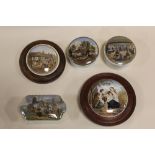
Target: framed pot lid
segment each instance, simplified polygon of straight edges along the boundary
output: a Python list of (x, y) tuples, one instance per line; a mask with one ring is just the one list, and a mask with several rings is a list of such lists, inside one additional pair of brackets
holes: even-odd
[(95, 75), (86, 81), (82, 88), (80, 96), (80, 103), (83, 110), (87, 117), (94, 122), (98, 124), (106, 126), (110, 126), (117, 125), (125, 121), (130, 117), (134, 110), (136, 105), (136, 96), (133, 88), (129, 82), (127, 80), (120, 76), (116, 74), (110, 73), (102, 73)]
[(67, 56), (69, 60), (71, 63), (72, 64), (76, 65), (85, 66), (90, 64), (94, 62), (96, 59), (99, 53), (98, 45), (97, 44), (93, 39), (86, 37), (81, 37), (74, 39), (70, 44), (67, 51)]
[(19, 62), (21, 70), (26, 77), (30, 80), (37, 83), (46, 83), (51, 82), (55, 80), (61, 75), (64, 70), (66, 62), (65, 56), (62, 50), (59, 46), (54, 43), (50, 41), (44, 40), (39, 40), (31, 43), (24, 48), (21, 54)]
[(125, 65), (129, 63), (135, 58), (136, 52), (136, 48), (134, 44), (129, 38), (122, 36), (115, 36), (108, 40), (106, 44), (105, 45), (104, 50), (105, 60), (112, 64), (117, 66), (121, 66)]

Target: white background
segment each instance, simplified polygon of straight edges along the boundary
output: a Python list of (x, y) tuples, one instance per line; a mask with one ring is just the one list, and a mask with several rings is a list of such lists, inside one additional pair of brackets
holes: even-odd
[[(78, 100), (79, 93), (82, 86), (87, 79), (97, 73), (106, 72), (110, 72), (118, 74), (127, 79), (131, 84), (136, 92), (137, 100), (136, 108), (132, 116), (127, 121), (120, 125), (108, 128), (155, 128), (155, 124), (154, 122), (155, 116), (154, 109), (155, 111), (154, 84), (155, 75), (153, 71), (155, 64), (154, 58), (155, 56), (155, 48), (154, 44), (155, 40), (155, 27), (0, 27), (0, 50), (1, 54), (0, 61), (0, 68), (1, 72), (0, 77), (0, 87), (1, 91), (0, 96), (0, 128), (77, 128), (107, 128), (96, 124), (87, 119), (80, 107)], [(70, 65), (67, 60), (65, 71), (58, 80), (48, 84), (37, 84), (30, 81), (21, 73), (19, 66), (19, 57), (24, 47), (31, 42), (40, 39), (44, 39), (52, 41), (59, 45), (65, 53), (67, 47), (72, 40), (81, 36), (85, 36), (93, 38), (98, 44), (100, 50), (100, 54), (95, 63), (87, 67), (75, 67)], [(67, 111), (60, 121), (27, 121), (23, 120), (19, 113), (18, 109), (23, 99), (26, 95), (34, 95), (42, 95), (57, 94), (62, 96), (67, 106)], [(115, 69), (111, 68), (105, 64), (102, 58), (103, 53), (102, 46), (109, 38), (117, 35), (121, 35), (129, 37), (135, 44), (137, 49), (137, 54), (133, 62), (121, 69)]]

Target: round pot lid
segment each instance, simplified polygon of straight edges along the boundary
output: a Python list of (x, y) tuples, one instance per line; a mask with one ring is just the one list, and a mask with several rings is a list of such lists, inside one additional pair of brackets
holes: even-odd
[(82, 88), (80, 96), (80, 103), (82, 107), (83, 110), (88, 118), (94, 122), (101, 125), (110, 126), (119, 124), (125, 121), (130, 117), (134, 110), (136, 105), (136, 96), (134, 90), (128, 81), (122, 77), (118, 75), (111, 73), (101, 73), (96, 75), (95, 75), (86, 81)]
[(93, 39), (86, 37), (81, 37), (74, 39), (70, 44), (67, 51), (67, 55), (71, 63), (74, 64), (78, 65), (83, 66), (93, 63), (96, 59), (99, 53), (98, 45), (97, 44)]
[(135, 58), (136, 52), (136, 48), (134, 44), (131, 40), (126, 37), (122, 36), (115, 36), (108, 40), (106, 44), (104, 49), (105, 59), (112, 64), (119, 66), (122, 66), (129, 63)]
[(41, 83), (46, 83), (51, 82), (55, 80), (61, 75), (64, 70), (66, 62), (64, 54), (62, 50), (59, 46), (52, 42), (45, 40), (39, 40), (34, 42), (33, 42), (26, 46), (22, 52), (19, 61), (21, 70), (25, 76), (29, 79), (34, 82)]

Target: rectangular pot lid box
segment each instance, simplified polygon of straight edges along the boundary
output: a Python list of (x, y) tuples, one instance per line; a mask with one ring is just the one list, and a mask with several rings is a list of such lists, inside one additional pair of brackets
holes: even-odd
[(27, 120), (57, 120), (61, 119), (63, 115), (66, 111), (66, 105), (65, 103), (59, 95), (30, 95), (25, 97), (24, 101), (20, 107), (20, 111), (22, 116)]

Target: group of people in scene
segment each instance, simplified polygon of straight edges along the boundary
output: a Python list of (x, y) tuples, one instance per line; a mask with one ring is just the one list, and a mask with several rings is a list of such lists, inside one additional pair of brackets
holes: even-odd
[(97, 93), (94, 94), (94, 98), (93, 102), (94, 100), (92, 107), (93, 105), (93, 108), (99, 109), (103, 108), (108, 109), (115, 109), (120, 108), (120, 104), (119, 102), (118, 95), (114, 87), (110, 87), (108, 91), (104, 89), (99, 89)]

